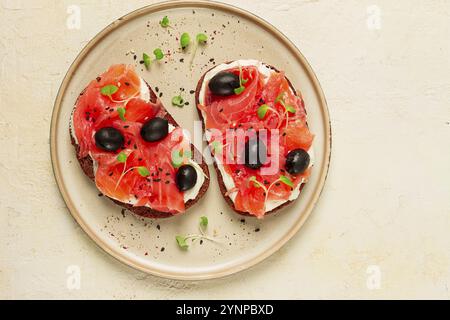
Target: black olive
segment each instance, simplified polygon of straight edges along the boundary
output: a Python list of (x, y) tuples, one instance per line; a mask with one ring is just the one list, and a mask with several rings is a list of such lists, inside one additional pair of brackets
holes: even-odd
[(259, 138), (255, 137), (248, 140), (245, 145), (245, 165), (252, 169), (259, 169), (262, 165), (266, 163), (267, 159), (267, 149), (264, 143), (259, 139)]
[(110, 152), (116, 151), (123, 146), (124, 142), (124, 137), (120, 131), (112, 127), (104, 127), (95, 133), (95, 138), (96, 146), (101, 149), (107, 151), (112, 151)]
[(285, 167), (287, 172), (294, 175), (297, 174), (303, 173), (308, 167), (310, 162), (310, 157), (308, 153), (304, 150), (302, 149), (295, 149), (291, 151), (290, 151), (286, 157), (286, 162)]
[(168, 134), (169, 129), (167, 120), (157, 117), (155, 117), (144, 124), (142, 128), (140, 133), (143, 139), (148, 142), (155, 142), (160, 140), (166, 137)]
[(234, 89), (239, 88), (240, 84), (239, 76), (229, 72), (220, 72), (213, 77), (209, 82), (209, 88), (214, 95), (223, 96), (229, 96), (235, 94)]
[(190, 165), (182, 165), (178, 170), (176, 176), (176, 184), (179, 190), (182, 191), (186, 191), (194, 187), (197, 181), (197, 173), (195, 169), (195, 168)]

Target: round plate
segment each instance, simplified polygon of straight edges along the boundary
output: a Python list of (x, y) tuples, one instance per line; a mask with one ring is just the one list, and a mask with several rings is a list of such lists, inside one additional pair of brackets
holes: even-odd
[[(328, 111), (320, 85), (306, 60), (294, 45), (282, 34), (267, 22), (245, 11), (228, 5), (206, 1), (177, 1), (152, 5), (133, 12), (114, 22), (96, 36), (82, 51), (71, 66), (63, 81), (55, 102), (51, 127), (51, 153), (54, 172), (58, 186), (70, 212), (83, 229), (100, 247), (119, 260), (137, 269), (162, 277), (188, 280), (217, 278), (241, 271), (263, 260), (275, 252), (297, 232), (310, 214), (319, 197), (327, 175), (331, 146), (331, 136)], [(163, 103), (180, 125), (192, 131), (194, 122), (199, 120), (195, 108), (194, 95), (189, 92), (194, 89), (200, 76), (214, 65), (227, 61), (252, 58), (260, 60), (286, 71), (287, 76), (304, 97), (309, 118), (308, 123), (315, 136), (315, 164), (311, 178), (304, 188), (298, 201), (262, 220), (239, 216), (230, 209), (220, 193), (215, 173), (211, 166), (211, 185), (205, 196), (184, 215), (163, 220), (142, 219), (122, 209), (100, 195), (94, 184), (82, 173), (70, 141), (69, 130), (70, 115), (77, 97), (87, 84), (113, 64), (120, 63), (135, 64), (140, 75), (154, 88), (158, 87)], [(179, 249), (174, 236), (198, 233), (199, 220), (201, 216), (209, 217), (208, 234), (218, 239), (219, 243), (197, 241), (185, 251)], [(184, 31), (194, 36), (201, 31), (209, 36), (208, 44), (198, 50), (191, 70), (189, 64), (192, 54), (180, 51), (178, 37)], [(168, 55), (161, 61), (153, 63), (149, 72), (139, 63), (143, 52), (152, 53), (155, 48), (162, 48)], [(183, 108), (171, 107), (171, 97), (180, 94), (180, 87), (185, 89), (183, 95), (191, 104)], [(163, 29), (158, 23), (166, 14), (171, 22), (171, 27)]]

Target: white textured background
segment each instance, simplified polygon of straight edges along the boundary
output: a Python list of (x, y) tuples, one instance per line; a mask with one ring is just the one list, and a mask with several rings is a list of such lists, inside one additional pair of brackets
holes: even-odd
[[(331, 171), (319, 205), (301, 231), (282, 250), (254, 268), (226, 279), (203, 282), (180, 282), (161, 279), (143, 274), (117, 262), (102, 251), (87, 237), (70, 216), (58, 191), (52, 174), (49, 151), (49, 127), (54, 98), (67, 69), (82, 47), (106, 25), (130, 11), (156, 1), (86, 0), (0, 0), (0, 298), (148, 298), (152, 299), (231, 298), (450, 298), (450, 1), (312, 0), (233, 0), (223, 1), (252, 11), (281, 29), (301, 50), (317, 73), (328, 101), (333, 127), (333, 150)], [(68, 290), (66, 269), (70, 264), (81, 267), (81, 286), (79, 290)], [(69, 30), (66, 25), (68, 5), (81, 7), (81, 30)], [(369, 284), (378, 274), (379, 269), (379, 287)]]

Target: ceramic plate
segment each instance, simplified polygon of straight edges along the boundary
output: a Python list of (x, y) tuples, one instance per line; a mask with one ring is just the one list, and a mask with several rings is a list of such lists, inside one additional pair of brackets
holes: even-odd
[[(329, 118), (325, 100), (319, 84), (308, 63), (295, 46), (281, 33), (265, 21), (243, 10), (223, 4), (197, 1), (176, 1), (157, 4), (137, 10), (114, 22), (90, 41), (71, 66), (61, 86), (55, 103), (51, 128), (51, 152), (55, 176), (62, 195), (72, 215), (85, 231), (100, 247), (119, 260), (137, 269), (163, 277), (188, 280), (217, 278), (237, 272), (256, 264), (275, 252), (297, 232), (310, 214), (318, 199), (326, 178), (329, 163), (331, 142)], [(142, 77), (154, 87), (158, 87), (163, 103), (179, 124), (189, 130), (193, 130), (193, 122), (199, 120), (195, 108), (194, 95), (190, 93), (203, 73), (216, 64), (232, 60), (249, 58), (262, 60), (286, 72), (295, 87), (303, 94), (309, 117), (309, 125), (315, 136), (315, 163), (311, 179), (303, 190), (299, 200), (263, 220), (239, 216), (228, 207), (220, 193), (214, 170), (211, 165), (211, 185), (205, 196), (184, 215), (163, 220), (142, 219), (122, 209), (100, 195), (95, 186), (81, 171), (69, 136), (69, 120), (76, 98), (86, 85), (113, 64), (120, 63), (134, 64)], [(209, 220), (208, 233), (215, 236), (220, 243), (196, 242), (186, 251), (179, 250), (174, 236), (196, 233), (200, 216), (207, 216)], [(180, 53), (178, 37), (183, 31), (195, 35), (201, 31), (209, 36), (209, 43), (197, 52), (191, 70), (189, 66), (190, 53)], [(170, 54), (161, 62), (154, 63), (149, 72), (138, 62), (143, 52), (152, 53), (158, 46)], [(171, 107), (171, 97), (180, 94), (180, 88), (184, 88), (184, 96), (191, 104), (181, 108)], [(166, 14), (170, 19), (172, 27), (165, 29), (159, 26), (159, 22)]]

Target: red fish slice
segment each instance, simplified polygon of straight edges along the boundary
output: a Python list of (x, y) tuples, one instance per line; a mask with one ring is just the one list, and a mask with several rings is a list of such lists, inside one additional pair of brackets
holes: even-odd
[[(157, 116), (163, 117), (166, 113), (160, 102), (153, 103), (140, 99), (141, 80), (132, 67), (124, 65), (115, 65), (95, 80), (90, 83), (78, 100), (73, 115), (73, 131), (79, 148), (78, 157), (82, 158), (89, 155), (94, 161), (96, 185), (103, 194), (118, 201), (136, 206), (147, 206), (154, 210), (175, 214), (185, 211), (184, 193), (179, 191), (175, 182), (176, 170), (171, 163), (171, 150), (190, 150), (190, 142), (183, 136), (181, 128), (177, 128), (161, 141), (151, 143), (144, 141), (140, 135), (140, 130), (145, 122)], [(105, 152), (96, 146), (94, 136), (97, 131), (105, 127), (112, 127), (118, 129), (123, 135), (125, 139), (124, 147), (116, 152)], [(101, 93), (101, 89), (108, 85), (118, 86), (118, 91), (109, 97)], [(126, 163), (118, 162), (118, 153), (124, 153), (127, 157)], [(144, 167), (149, 171), (149, 176), (143, 176), (138, 171), (138, 167)], [(125, 108), (125, 121), (119, 117), (118, 108)]]

